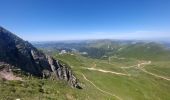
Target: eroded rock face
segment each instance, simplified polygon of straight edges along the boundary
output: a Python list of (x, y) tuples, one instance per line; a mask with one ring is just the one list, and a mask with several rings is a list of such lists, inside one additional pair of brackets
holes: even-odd
[(73, 74), (71, 70), (71, 69), (66, 66), (61, 64), (58, 60), (56, 60), (51, 57), (46, 55), (40, 51), (38, 50), (32, 45), (28, 42), (23, 40), (12, 33), (1, 27), (0, 28), (0, 62), (3, 62), (11, 65), (21, 69), (21, 70), (29, 73), (36, 76), (41, 77), (48, 78), (53, 77), (54, 79), (63, 80), (67, 81), (72, 87), (75, 87), (80, 88), (76, 78)]

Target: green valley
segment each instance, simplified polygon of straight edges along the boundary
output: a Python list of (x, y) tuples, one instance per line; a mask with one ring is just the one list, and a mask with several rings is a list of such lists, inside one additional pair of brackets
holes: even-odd
[[(46, 46), (36, 46), (44, 52), (47, 52), (46, 50), (51, 50), (51, 52), (48, 52), (50, 54), (61, 62), (65, 65), (69, 66), (73, 71), (79, 82), (82, 89), (78, 89), (72, 88), (64, 81), (54, 81), (50, 79), (42, 79), (31, 76), (24, 76), (24, 81), (1, 81), (0, 90), (5, 92), (0, 94), (0, 98), (6, 100), (6, 99), (11, 100), (19, 98), (22, 100), (31, 100), (29, 99), (42, 100), (59, 100), (169, 100), (170, 98), (170, 63), (168, 59), (170, 52), (161, 45), (153, 43), (146, 43), (134, 44), (128, 43), (126, 44), (118, 42), (110, 43), (108, 48), (108, 42), (104, 43), (94, 41), (96, 43), (89, 43), (84, 45), (78, 44), (82, 46), (79, 47), (74, 44), (70, 45), (71, 47), (67, 48), (63, 48), (55, 49), (51, 47), (46, 49)], [(101, 52), (103, 52), (103, 56), (93, 56), (93, 54), (96, 55)], [(69, 49), (69, 48), (73, 47), (78, 50), (77, 51)], [(87, 52), (88, 54), (81, 54), (81, 52)], [(97, 53), (93, 50), (99, 50), (97, 49), (102, 49), (97, 52)], [(60, 53), (63, 49), (67, 52)], [(83, 48), (89, 48), (87, 49), (81, 49)], [(95, 47), (96, 49), (90, 49)], [(90, 55), (88, 52), (92, 52)], [(83, 50), (85, 51), (78, 51)]]

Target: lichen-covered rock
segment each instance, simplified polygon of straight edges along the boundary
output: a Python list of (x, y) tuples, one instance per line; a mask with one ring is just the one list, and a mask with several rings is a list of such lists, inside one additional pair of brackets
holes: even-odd
[(54, 79), (63, 80), (67, 81), (72, 87), (75, 87), (80, 88), (76, 78), (73, 74), (70, 68), (61, 64), (60, 63), (59, 61), (54, 59), (51, 57), (46, 55), (40, 51), (38, 50), (32, 45), (28, 42), (23, 40), (12, 33), (1, 27), (0, 28), (0, 62), (3, 62), (11, 65), (21, 69), (21, 70), (29, 73), (36, 76), (41, 77), (48, 78), (53, 77)]

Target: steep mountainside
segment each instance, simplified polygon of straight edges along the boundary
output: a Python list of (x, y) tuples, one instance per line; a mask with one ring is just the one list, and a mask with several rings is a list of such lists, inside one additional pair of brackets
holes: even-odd
[[(0, 71), (5, 70), (3, 69), (8, 69), (9, 71), (15, 68), (21, 69), (23, 71), (39, 77), (50, 78), (56, 79), (63, 80), (67, 81), (72, 87), (76, 87), (79, 88), (79, 86), (77, 80), (77, 79), (73, 74), (70, 68), (61, 63), (57, 60), (56, 60), (51, 57), (46, 55), (38, 50), (28, 42), (23, 40), (5, 29), (1, 27), (0, 28), (0, 64), (1, 68)], [(10, 68), (5, 68), (8, 67)], [(9, 66), (6, 66), (7, 65)]]

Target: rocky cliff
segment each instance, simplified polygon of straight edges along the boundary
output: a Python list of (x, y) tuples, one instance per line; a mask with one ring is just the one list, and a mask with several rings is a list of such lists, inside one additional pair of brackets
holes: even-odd
[[(36, 49), (33, 45), (28, 42), (23, 40), (17, 36), (12, 33), (1, 27), (0, 28), (0, 66), (2, 66), (9, 65), (7, 66), (8, 68), (10, 64), (10, 69), (15, 68), (13, 67), (18, 68), (27, 73), (29, 73), (35, 76), (46, 78), (52, 78), (58, 80), (64, 80), (68, 82), (72, 87), (80, 88), (76, 77), (73, 74), (73, 73), (70, 68), (62, 64), (57, 60), (51, 57), (46, 55), (40, 51)], [(0, 69), (1, 71), (2, 69), (2, 68)]]

